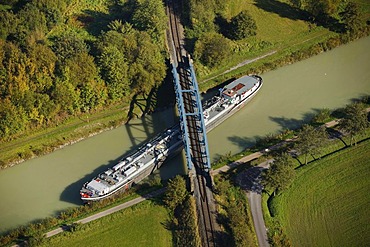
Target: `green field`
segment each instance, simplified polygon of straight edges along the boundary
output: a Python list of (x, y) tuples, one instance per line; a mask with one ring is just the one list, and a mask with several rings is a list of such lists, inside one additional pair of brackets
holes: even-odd
[[(196, 69), (200, 83), (204, 80), (219, 74), (228, 69), (245, 60), (260, 56), (272, 51), (276, 51), (276, 54), (263, 60), (266, 61), (273, 60), (284, 55), (288, 52), (295, 51), (309, 46), (322, 41), (337, 34), (323, 27), (313, 26), (300, 18), (289, 5), (276, 1), (235, 0), (232, 4), (228, 5), (222, 14), (224, 18), (228, 19), (236, 15), (242, 10), (247, 10), (256, 22), (257, 28), (257, 35), (240, 41), (234, 42), (233, 44), (235, 52), (231, 54), (227, 62), (220, 67), (214, 69), (205, 71), (196, 62)], [(247, 73), (249, 66), (245, 66), (236, 73)], [(230, 79), (234, 73), (228, 73), (224, 80)], [(209, 82), (208, 84), (214, 85)]]
[(312, 163), (298, 171), (297, 177), (292, 186), (286, 191), (272, 201), (272, 209), (278, 219), (285, 229), (285, 232), (292, 241), (294, 246), (367, 246), (370, 242), (370, 218), (369, 211), (370, 199), (369, 195), (370, 183), (370, 141), (368, 140), (355, 146), (331, 155), (319, 161)]
[(163, 206), (159, 205), (152, 201), (146, 201), (140, 204), (100, 219), (81, 226), (76, 232), (70, 233), (69, 232), (47, 239), (43, 246), (53, 246), (58, 247), (67, 246), (132, 246), (172, 246), (172, 236), (171, 231), (166, 229), (166, 224), (169, 219), (168, 212)]

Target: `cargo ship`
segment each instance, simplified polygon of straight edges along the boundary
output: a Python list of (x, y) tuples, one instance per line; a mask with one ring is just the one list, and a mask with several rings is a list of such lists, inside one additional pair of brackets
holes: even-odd
[[(121, 190), (129, 188), (133, 183), (137, 183), (150, 174), (156, 169), (159, 168), (166, 158), (175, 154), (183, 147), (182, 136), (180, 125), (178, 124), (160, 133), (139, 148), (134, 152), (122, 159), (112, 167), (101, 173), (90, 181), (85, 183), (80, 191), (81, 199), (86, 202), (99, 200), (110, 196)], [(206, 101), (202, 106), (204, 119), (207, 132), (208, 132), (232, 115), (254, 97), (260, 89), (263, 83), (262, 78), (256, 75), (244, 76), (221, 88), (219, 94)]]

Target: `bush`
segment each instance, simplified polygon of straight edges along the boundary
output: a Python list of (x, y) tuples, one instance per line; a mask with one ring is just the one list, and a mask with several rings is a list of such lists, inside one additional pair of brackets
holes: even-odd
[(195, 44), (194, 55), (195, 58), (200, 60), (203, 64), (210, 67), (214, 67), (223, 63), (226, 59), (231, 50), (230, 41), (226, 38), (220, 34), (214, 33), (207, 33), (197, 40)]
[(331, 111), (327, 108), (320, 110), (320, 112), (315, 116), (314, 117), (312, 121), (313, 123), (322, 124), (326, 122), (330, 119), (331, 115)]
[(27, 246), (38, 246), (45, 242), (46, 236), (44, 234), (40, 233), (36, 233), (35, 235), (29, 237), (27, 241)]

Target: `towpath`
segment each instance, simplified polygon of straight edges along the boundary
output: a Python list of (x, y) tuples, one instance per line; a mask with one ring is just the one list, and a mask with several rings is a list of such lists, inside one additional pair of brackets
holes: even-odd
[[(87, 217), (80, 220), (76, 221), (76, 223), (84, 224), (93, 221), (111, 214), (121, 210), (132, 206), (144, 201), (145, 200), (152, 198), (164, 193), (166, 188), (162, 188), (160, 189), (140, 197), (134, 199), (103, 211), (93, 215)], [(50, 237), (60, 233), (64, 231), (65, 229), (61, 227), (60, 227), (56, 229), (47, 233), (46, 232), (46, 237)]]
[(264, 58), (272, 55), (278, 51), (274, 50), (270, 52), (260, 56), (252, 59), (248, 59), (243, 61), (235, 66), (223, 72), (212, 77), (202, 81), (201, 83), (204, 83), (217, 77), (223, 75), (239, 68), (243, 66), (251, 63)]

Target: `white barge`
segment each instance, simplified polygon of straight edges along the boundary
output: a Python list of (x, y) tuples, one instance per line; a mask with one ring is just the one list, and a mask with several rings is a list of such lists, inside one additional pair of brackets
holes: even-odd
[[(132, 153), (121, 160), (115, 165), (91, 180), (85, 183), (80, 191), (81, 199), (86, 202), (99, 200), (110, 196), (120, 190), (129, 188), (133, 182), (137, 183), (158, 168), (168, 156), (175, 154), (183, 146), (182, 135), (179, 125), (175, 125), (161, 133)], [(232, 82), (220, 90), (220, 94), (213, 97), (203, 104), (203, 113), (207, 132), (214, 128), (233, 114), (255, 96), (262, 86), (262, 78), (258, 76), (254, 75), (252, 76), (244, 76)]]

